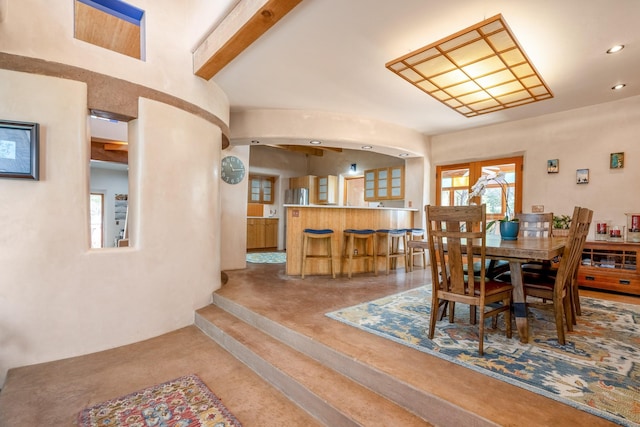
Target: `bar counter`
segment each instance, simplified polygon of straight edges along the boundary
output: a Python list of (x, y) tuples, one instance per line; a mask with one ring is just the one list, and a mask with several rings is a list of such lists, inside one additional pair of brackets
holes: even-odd
[[(342, 262), (343, 244), (343, 230), (351, 228), (358, 229), (379, 229), (412, 228), (414, 223), (414, 216), (418, 209), (412, 208), (329, 206), (320, 205), (284, 205), (286, 212), (286, 275), (300, 275), (303, 237), (303, 230), (307, 228), (320, 229), (330, 229), (334, 230), (333, 239), (334, 252), (333, 257), (334, 267), (338, 275), (347, 266)], [(316, 260), (307, 263), (305, 275), (330, 275), (330, 269), (328, 261), (320, 260)], [(315, 239), (311, 240), (310, 253), (323, 253), (325, 249), (323, 244)], [(365, 264), (363, 260), (354, 261), (353, 272), (356, 273), (365, 271)], [(378, 262), (377, 268), (381, 272), (385, 267), (383, 256)]]

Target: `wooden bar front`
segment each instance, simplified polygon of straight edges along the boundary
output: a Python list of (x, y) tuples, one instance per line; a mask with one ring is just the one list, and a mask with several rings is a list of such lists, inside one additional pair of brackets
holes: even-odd
[[(361, 229), (386, 229), (413, 228), (415, 209), (401, 208), (366, 208), (354, 207), (302, 205), (285, 205), (286, 211), (286, 274), (291, 275), (301, 275), (303, 232), (305, 228), (322, 229), (330, 229), (334, 230), (333, 239), (334, 252), (333, 256), (334, 268), (339, 275), (345, 266), (342, 260), (343, 246), (343, 230), (350, 228)], [(330, 266), (328, 261), (316, 260), (307, 263), (305, 275), (330, 275)], [(324, 242), (312, 239), (309, 253), (324, 253), (325, 249)], [(353, 273), (365, 272), (365, 264), (363, 260), (354, 260)], [(380, 257), (377, 266), (379, 272), (385, 268), (384, 257)]]

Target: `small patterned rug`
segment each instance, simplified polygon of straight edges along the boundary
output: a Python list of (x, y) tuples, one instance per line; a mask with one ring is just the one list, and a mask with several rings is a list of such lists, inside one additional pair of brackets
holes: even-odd
[(456, 321), (451, 325), (446, 317), (437, 323), (433, 341), (427, 338), (431, 299), (430, 285), (326, 314), (327, 316), (363, 330), (444, 359), (561, 402), (625, 426), (638, 426), (640, 422), (640, 306), (581, 297), (582, 315), (573, 331), (567, 335), (567, 343), (564, 347), (558, 344), (551, 304), (528, 304), (531, 343), (521, 344), (514, 324), (513, 339), (506, 338), (504, 323), (499, 321), (498, 330), (492, 330), (489, 323), (485, 330), (484, 358), (478, 355), (477, 326), (468, 325), (469, 314), (467, 305), (461, 304), (456, 305)]
[(246, 254), (246, 261), (251, 263), (268, 264), (286, 263), (286, 252), (254, 252)]
[(105, 427), (109, 426), (128, 427), (144, 427), (148, 426), (167, 427), (241, 427), (240, 423), (196, 375), (190, 375), (179, 378), (86, 408), (78, 416), (78, 425), (82, 427)]

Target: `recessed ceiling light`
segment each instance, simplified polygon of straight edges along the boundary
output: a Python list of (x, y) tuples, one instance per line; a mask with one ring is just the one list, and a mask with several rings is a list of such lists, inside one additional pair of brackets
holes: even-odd
[(616, 85), (611, 88), (613, 90), (620, 90), (626, 86), (626, 84), (621, 83)]
[(316, 140), (312, 140), (311, 142), (310, 140), (310, 144), (315, 145), (320, 145), (321, 143), (321, 142)]
[(611, 54), (616, 53), (624, 49), (624, 45), (614, 45), (606, 51), (607, 54)]
[(371, 145), (367, 145), (360, 147), (365, 150), (369, 150), (373, 148)]

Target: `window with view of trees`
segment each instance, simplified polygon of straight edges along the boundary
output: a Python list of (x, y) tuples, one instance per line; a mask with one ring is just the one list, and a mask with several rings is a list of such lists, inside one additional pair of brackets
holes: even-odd
[[(471, 202), (480, 204), (484, 203), (487, 207), (487, 220), (502, 219), (508, 212), (522, 212), (522, 170), (523, 160), (522, 156), (515, 157), (495, 159), (444, 166), (437, 166), (436, 171), (437, 179), (436, 204), (444, 206), (456, 206), (467, 205)], [(502, 172), (507, 183), (504, 192), (499, 183), (489, 181), (484, 194), (480, 197), (474, 197), (473, 200), (469, 200), (470, 189), (482, 175), (490, 176)]]

